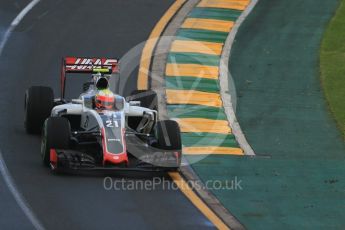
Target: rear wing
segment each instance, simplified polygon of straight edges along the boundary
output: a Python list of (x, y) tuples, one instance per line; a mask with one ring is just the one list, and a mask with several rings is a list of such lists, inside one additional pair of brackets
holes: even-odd
[(65, 94), (66, 74), (67, 73), (81, 73), (90, 74), (95, 73), (110, 74), (117, 73), (119, 72), (118, 59), (102, 58), (96, 58), (74, 57), (66, 57), (62, 59), (61, 76), (61, 98), (64, 98)]

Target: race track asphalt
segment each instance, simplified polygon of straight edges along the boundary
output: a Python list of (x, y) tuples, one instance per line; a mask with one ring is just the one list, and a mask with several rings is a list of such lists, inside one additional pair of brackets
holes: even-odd
[[(25, 89), (32, 85), (43, 85), (52, 86), (57, 97), (59, 89), (60, 58), (67, 55), (88, 56), (121, 57), (130, 49), (147, 38), (156, 23), (173, 1), (138, 0), (122, 1), (101, 0), (97, 1), (85, 0), (74, 1), (62, 0), (46, 0), (39, 3), (24, 19), (11, 36), (0, 58), (0, 148), (8, 168), (18, 188), (38, 218), (47, 229), (187, 229), (213, 228), (212, 224), (202, 215), (180, 191), (163, 189), (163, 185), (157, 185), (155, 190), (116, 191), (103, 189), (104, 176), (52, 175), (47, 168), (42, 167), (39, 153), (40, 149), (40, 137), (26, 135), (23, 126), (23, 100)], [(0, 177), (0, 203), (0, 229), (32, 228), (17, 206)], [(124, 77), (123, 92), (128, 95), (136, 86), (136, 69)], [(112, 179), (119, 182), (124, 176), (128, 183), (149, 180), (158, 175), (149, 175), (144, 178), (139, 174), (133, 175), (113, 175)], [(75, 97), (81, 90), (80, 79), (72, 79), (67, 89)], [(17, 1), (1, 1), (0, 8), (4, 13)], [(16, 15), (14, 10), (8, 17), (8, 22)], [(166, 177), (165, 188), (173, 183)], [(139, 64), (134, 62), (134, 66)]]

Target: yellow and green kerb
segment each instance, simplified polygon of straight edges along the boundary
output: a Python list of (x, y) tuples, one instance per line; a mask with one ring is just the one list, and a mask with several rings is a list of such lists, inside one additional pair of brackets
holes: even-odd
[(182, 132), (183, 152), (186, 155), (220, 154), (243, 155), (243, 151), (239, 146), (233, 134), (224, 111), (220, 93), (219, 80), (219, 69), (221, 56), (224, 43), (235, 22), (242, 12), (249, 4), (251, 0), (202, 0), (189, 14), (177, 32), (176, 37), (171, 46), (166, 67), (165, 74), (167, 105), (168, 115), (179, 123)]

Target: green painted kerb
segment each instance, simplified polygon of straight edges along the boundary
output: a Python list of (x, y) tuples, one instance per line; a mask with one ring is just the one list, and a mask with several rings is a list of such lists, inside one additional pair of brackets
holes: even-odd
[(171, 52), (168, 56), (168, 63), (190, 64), (195, 64), (211, 66), (219, 66), (220, 62), (220, 56), (216, 55), (212, 55), (195, 53), (178, 53)]
[(191, 90), (201, 91), (214, 93), (219, 92), (218, 82), (217, 80), (207, 79), (192, 77), (166, 77), (166, 87), (170, 89)]
[(182, 136), (182, 141), (184, 146), (187, 147), (191, 146), (195, 147), (198, 146), (202, 147), (207, 146), (212, 146), (229, 147), (238, 148), (238, 145), (235, 138), (233, 134), (226, 135), (222, 134), (204, 133), (183, 133)]
[(197, 105), (167, 105), (167, 109), (170, 116), (170, 117), (179, 118), (201, 118), (217, 120), (227, 120), (225, 113), (223, 108), (212, 107)]
[[(182, 90), (191, 90), (212, 93), (219, 93), (220, 89), (218, 79), (208, 79), (189, 76), (166, 76), (165, 79), (167, 89)], [(168, 113), (171, 118), (201, 118), (215, 120), (227, 120), (227, 118), (223, 108), (194, 105), (167, 105)], [(208, 146), (231, 147), (239, 148), (239, 147), (233, 134), (226, 135), (209, 133), (184, 133), (182, 136), (182, 142), (185, 147), (204, 147)], [(197, 53), (175, 52), (169, 53), (167, 62), (177, 64), (195, 64), (205, 66), (220, 66), (220, 55), (213, 55)], [(224, 43), (229, 33), (210, 30), (180, 28), (176, 35), (176, 40), (188, 40), (204, 42), (219, 43)], [(190, 18), (194, 18), (215, 19), (229, 21), (235, 21), (241, 13), (241, 11), (237, 10), (201, 7), (197, 7), (192, 10), (188, 16)]]
[(197, 18), (214, 19), (232, 21), (236, 21), (242, 12), (243, 11), (236, 10), (224, 9), (214, 8), (210, 8), (198, 7), (194, 9), (193, 9), (189, 15), (189, 18)]
[(219, 43), (224, 43), (227, 37), (228, 33), (224, 32), (213, 31), (207, 30), (187, 29), (180, 29), (176, 35), (178, 40), (190, 40), (201, 41)]

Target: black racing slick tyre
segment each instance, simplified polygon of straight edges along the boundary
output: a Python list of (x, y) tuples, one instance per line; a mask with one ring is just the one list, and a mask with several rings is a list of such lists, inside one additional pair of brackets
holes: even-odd
[(41, 154), (44, 165), (49, 166), (50, 162), (50, 149), (69, 149), (70, 145), (71, 131), (70, 123), (69, 122), (66, 118), (60, 117), (51, 117), (47, 119), (46, 118), (43, 129), (41, 147)]
[(131, 95), (130, 100), (135, 101), (140, 101), (142, 107), (148, 108), (154, 110), (158, 110), (158, 100), (156, 92), (155, 92), (151, 90), (134, 90)]
[(169, 166), (169, 171), (177, 171), (179, 168), (181, 164), (182, 154), (182, 146), (180, 130), (179, 126), (177, 122), (172, 120), (165, 120), (161, 121), (158, 121), (156, 128), (157, 138), (158, 143), (157, 144), (158, 149), (162, 150), (175, 151), (177, 159), (176, 165), (172, 166)]
[(26, 91), (25, 96), (25, 103), (24, 107), (25, 111), (25, 118), (24, 122), (25, 128), (27, 133), (32, 134), (40, 134), (44, 121), (50, 116), (52, 108), (54, 107), (54, 96), (53, 91), (50, 87), (36, 86), (32, 86)]
[(167, 150), (176, 150), (178, 151), (182, 149), (181, 135), (179, 126), (177, 122), (172, 120), (164, 120), (162, 121), (158, 121), (157, 124), (156, 128), (157, 134), (158, 146), (160, 149)]

